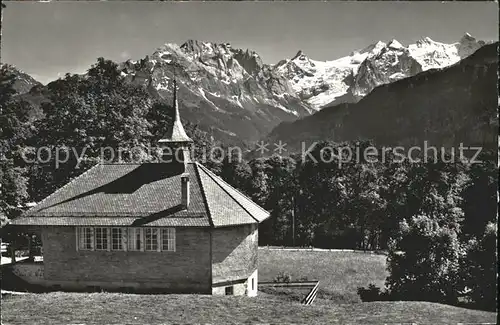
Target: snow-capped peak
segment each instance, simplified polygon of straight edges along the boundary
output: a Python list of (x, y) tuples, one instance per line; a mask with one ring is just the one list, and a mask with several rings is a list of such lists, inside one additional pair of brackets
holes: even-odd
[(386, 43), (382, 41), (378, 41), (378, 42), (372, 44), (366, 47), (361, 50), (354, 51), (351, 55), (352, 56), (356, 54), (375, 54), (377, 53), (387, 45)]
[[(282, 60), (274, 65), (264, 64), (258, 54), (249, 50), (231, 48), (231, 44), (189, 40), (180, 46), (173, 44), (166, 44), (155, 52), (151, 58), (146, 58), (147, 66), (151, 72), (155, 71), (155, 82), (162, 87), (161, 78), (171, 77), (172, 72), (165, 67), (173, 61), (185, 68), (183, 78), (199, 85), (207, 93), (229, 93), (234, 97), (240, 84), (250, 88), (242, 90), (245, 94), (237, 98), (266, 98), (267, 91), (274, 96), (288, 95), (304, 102), (318, 110), (329, 104), (357, 100), (379, 85), (408, 77), (428, 69), (446, 67), (471, 54), (484, 44), (467, 33), (458, 42), (449, 44), (437, 42), (428, 37), (423, 37), (412, 44), (405, 46), (396, 39), (375, 42), (368, 46), (354, 51), (349, 55), (334, 60), (318, 61), (310, 58), (301, 49), (290, 59)], [(221, 81), (218, 85), (214, 80)], [(247, 94), (248, 89), (252, 91)]]
[(422, 37), (421, 39), (417, 40), (415, 45), (419, 46), (423, 46), (430, 45), (438, 43), (439, 42), (436, 42), (429, 37)]
[(309, 59), (304, 53), (302, 50), (299, 50), (295, 56), (290, 60), (294, 61), (298, 60), (301, 61), (305, 61)]
[(395, 39), (393, 39), (387, 46), (387, 47), (397, 49), (402, 49), (403, 47), (403, 45)]
[(461, 41), (474, 41), (476, 40), (472, 35), (467, 32), (462, 36)]
[(429, 37), (423, 37), (406, 47), (394, 38), (387, 43), (379, 41), (359, 50), (355, 50), (349, 55), (335, 60), (323, 62), (310, 59), (300, 50), (291, 60), (281, 61), (276, 66), (280, 72), (285, 73), (292, 82), (292, 86), (299, 96), (316, 109), (320, 109), (328, 104), (339, 102), (340, 98), (354, 98), (358, 99), (370, 92), (376, 86), (411, 76), (422, 71), (434, 68), (442, 68), (455, 63), (471, 54), (485, 43), (478, 41), (469, 34), (465, 34), (459, 42), (448, 44), (435, 41)]

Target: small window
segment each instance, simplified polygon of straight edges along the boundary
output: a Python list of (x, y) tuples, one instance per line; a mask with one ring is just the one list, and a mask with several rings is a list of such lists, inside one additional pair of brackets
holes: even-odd
[(78, 249), (81, 250), (93, 250), (93, 228), (87, 227), (79, 227), (78, 230)]
[(122, 235), (123, 233), (121, 228), (111, 228), (111, 249), (114, 250), (123, 250), (122, 237)]
[(251, 290), (254, 291), (255, 289), (254, 280), (256, 279), (252, 278), (251, 281)]
[(108, 250), (109, 246), (108, 237), (109, 232), (108, 228), (95, 228), (95, 249), (98, 250)]
[(227, 286), (229, 287), (225, 287), (225, 295), (233, 295), (233, 286)]
[(142, 242), (143, 244), (142, 229), (140, 228), (128, 228), (128, 250), (131, 251), (141, 251), (143, 247)]
[(148, 251), (158, 251), (158, 229), (154, 228), (145, 228), (144, 233), (145, 233), (144, 238), (145, 236), (145, 250)]
[(162, 231), (162, 250), (165, 251), (170, 251), (175, 252), (175, 228), (163, 228)]

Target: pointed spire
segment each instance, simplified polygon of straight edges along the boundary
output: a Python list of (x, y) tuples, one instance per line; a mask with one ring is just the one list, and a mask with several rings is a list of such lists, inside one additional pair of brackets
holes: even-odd
[(180, 115), (178, 107), (177, 90), (177, 83), (175, 78), (174, 76), (173, 85), (173, 98), (174, 116), (174, 121), (180, 121)]
[(174, 113), (173, 122), (173, 126), (166, 135), (166, 136), (158, 141), (160, 143), (180, 143), (178, 144), (187, 143), (191, 143), (194, 141), (188, 137), (183, 127), (180, 117), (177, 95), (177, 83), (174, 78), (173, 85), (174, 83), (173, 98)]

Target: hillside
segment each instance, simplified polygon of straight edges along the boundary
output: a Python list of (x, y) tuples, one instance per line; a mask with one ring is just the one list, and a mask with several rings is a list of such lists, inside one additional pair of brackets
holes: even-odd
[(271, 142), (281, 140), (287, 143), (290, 149), (300, 150), (302, 141), (309, 143), (323, 140), (344, 141), (370, 139), (379, 145), (400, 146), (422, 145), (426, 139), (430, 145), (438, 146), (457, 147), (461, 142), (465, 145), (483, 145), (491, 148), (496, 147), (498, 126), (497, 115), (498, 99), (497, 95), (498, 43), (485, 45), (471, 56), (448, 68), (430, 70), (396, 82), (378, 87), (357, 103), (338, 105), (326, 108), (316, 114), (291, 123), (283, 123), (274, 129), (267, 138)]

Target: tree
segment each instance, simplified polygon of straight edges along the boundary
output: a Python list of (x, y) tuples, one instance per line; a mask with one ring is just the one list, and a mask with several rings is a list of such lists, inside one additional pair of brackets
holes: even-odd
[[(146, 117), (154, 103), (144, 89), (127, 84), (119, 72), (116, 63), (99, 57), (97, 63), (90, 68), (86, 76), (72, 75), (68, 74), (62, 79), (56, 80), (48, 85), (48, 100), (41, 105), (46, 117), (36, 122), (38, 130), (36, 148), (47, 147), (45, 163), (37, 163), (31, 166), (32, 172), (31, 184), (32, 192), (39, 200), (52, 192), (100, 161), (134, 161), (139, 162), (147, 158), (147, 143), (151, 139), (150, 124)], [(58, 150), (64, 160), (60, 165), (56, 162)], [(40, 191), (40, 185), (44, 190)]]
[[(44, 103), (46, 118), (41, 121), (39, 129), (43, 132), (44, 145), (66, 145), (81, 151), (85, 149), (85, 154), (92, 158), (101, 155), (101, 148), (109, 147), (115, 149), (120, 148), (129, 149), (146, 142), (151, 136), (149, 129), (150, 125), (146, 118), (153, 102), (144, 89), (127, 84), (121, 76), (115, 63), (99, 58), (97, 63), (90, 68), (86, 77), (75, 75), (69, 75), (48, 85), (50, 91), (49, 102)], [(132, 153), (125, 150), (128, 159), (132, 157)]]
[[(383, 169), (379, 157), (373, 157), (369, 158), (362, 155), (360, 157), (344, 161), (341, 166), (342, 177), (341, 178), (343, 191), (341, 196), (342, 200), (341, 204), (339, 208), (343, 215), (343, 225), (351, 232), (347, 234), (355, 238), (356, 242), (356, 248), (365, 250), (368, 249), (380, 249), (382, 245), (381, 242), (381, 229), (386, 217), (385, 209), (386, 207), (386, 201), (380, 194), (382, 182), (380, 175)], [(351, 152), (355, 152), (359, 147), (359, 152), (364, 152), (367, 148), (373, 145), (368, 142), (358, 142), (349, 144), (343, 144), (343, 146), (349, 146)]]
[(220, 168), (219, 172), (219, 176), (223, 178), (227, 182), (234, 187), (237, 188), (244, 193), (249, 193), (249, 184), (252, 173), (252, 171), (249, 165), (239, 157), (236, 153), (232, 153), (227, 151), (223, 158)]
[(498, 182), (497, 151), (493, 152), (485, 152), (479, 157), (480, 163), (474, 163), (469, 166), (468, 173), (470, 179), (462, 193), (463, 201), (461, 205), (464, 212), (464, 219), (462, 227), (464, 240), (482, 237), (487, 224), (496, 221), (498, 204), (497, 200)]
[(271, 212), (270, 220), (266, 224), (272, 233), (275, 242), (284, 245), (290, 245), (295, 244), (292, 231), (292, 212), (295, 208), (294, 201), (297, 196), (294, 171), (295, 169), (295, 161), (287, 157), (273, 156), (265, 160), (264, 171), (266, 175), (268, 196), (264, 207)]
[[(248, 185), (249, 187), (247, 193), (252, 199), (255, 202), (264, 208), (267, 202), (269, 194), (268, 176), (265, 171), (266, 167), (265, 159), (255, 159), (248, 162), (252, 173)], [(272, 227), (273, 223), (270, 217), (259, 226), (259, 245), (265, 245), (276, 244)]]
[(387, 204), (385, 221), (382, 226), (384, 239), (387, 243), (393, 237), (401, 222), (417, 215), (425, 215), (437, 221), (442, 225), (446, 225), (459, 231), (463, 216), (463, 211), (461, 207), (463, 189), (467, 186), (468, 178), (466, 166), (460, 162), (452, 163), (437, 162), (427, 163), (420, 162), (418, 163), (400, 162), (390, 159), (386, 166), (381, 183), (381, 195)]
[(2, 127), (0, 133), (0, 183), (2, 186), (0, 196), (0, 212), (3, 216), (2, 225), (6, 223), (8, 219), (16, 217), (20, 212), (20, 208), (25, 202), (27, 198), (27, 180), (20, 156), (20, 152), (23, 142), (30, 136), (31, 125), (28, 117), (28, 113), (30, 109), (27, 103), (18, 102), (12, 97), (16, 93), (13, 87), (15, 79), (15, 76), (9, 72), (6, 66), (0, 67), (0, 109), (2, 114), (0, 116), (0, 124)]
[(497, 286), (498, 280), (497, 271), (498, 267), (497, 252), (497, 223), (491, 222), (487, 224), (483, 233), (478, 239), (474, 238), (468, 242), (469, 249), (467, 253), (461, 261), (462, 279), (466, 288), (470, 290), (466, 294), (472, 302), (477, 308), (495, 311), (497, 310)]
[(459, 295), (462, 290), (460, 279), (459, 264), (463, 254), (463, 250), (458, 239), (458, 235), (456, 229), (441, 224), (432, 217), (420, 215), (401, 221), (397, 237), (390, 246), (388, 258), (388, 269), (390, 273), (386, 281), (386, 285), (393, 300), (416, 300), (442, 302), (453, 304), (457, 304)]
[(263, 207), (265, 206), (269, 195), (269, 191), (268, 176), (266, 172), (266, 159), (255, 159), (249, 162), (249, 165), (252, 171), (252, 175), (251, 180), (249, 186), (249, 193), (253, 201)]

